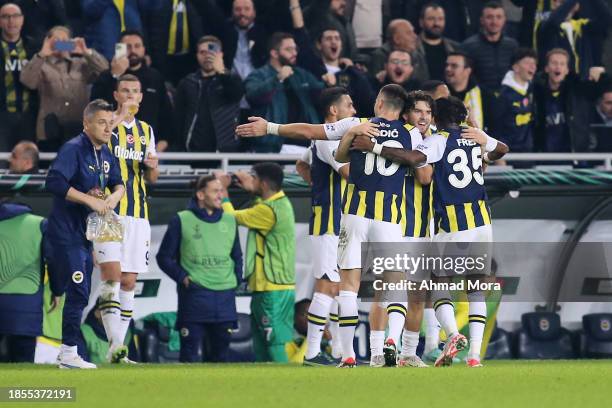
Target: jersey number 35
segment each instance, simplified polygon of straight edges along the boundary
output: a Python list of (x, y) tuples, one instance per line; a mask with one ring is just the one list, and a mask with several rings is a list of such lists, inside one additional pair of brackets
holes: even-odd
[(485, 183), (481, 172), (482, 163), (481, 146), (476, 146), (471, 149), (471, 157), (468, 157), (468, 152), (463, 149), (456, 149), (451, 151), (447, 156), (447, 161), (452, 167), (454, 173), (449, 175), (448, 180), (453, 187), (460, 189), (467, 187), (471, 182), (472, 180), (481, 185)]

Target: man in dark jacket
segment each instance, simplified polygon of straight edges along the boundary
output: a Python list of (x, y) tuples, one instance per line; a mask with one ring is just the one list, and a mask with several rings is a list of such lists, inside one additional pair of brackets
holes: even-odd
[(33, 215), (31, 209), (25, 205), (0, 202), (0, 258), (4, 262), (0, 263), (0, 342), (6, 341), (8, 351), (7, 362), (34, 362), (36, 343), (36, 337), (42, 334), (43, 290), (42, 279), (44, 271), (43, 250), (42, 241), (46, 223), (41, 217)]
[(503, 30), (505, 25), (506, 19), (505, 11), (500, 3), (496, 1), (490, 1), (483, 8), (480, 20), (481, 28), (481, 32), (470, 37), (461, 44), (461, 48), (474, 60), (474, 73), (479, 83), (482, 87), (492, 91), (499, 91), (503, 77), (510, 67), (513, 53), (518, 47), (518, 43), (513, 39), (503, 35)]
[[(294, 37), (290, 34), (284, 33), (276, 33), (270, 38), (269, 49), (269, 63), (251, 73), (245, 83), (247, 99), (251, 105), (254, 115), (263, 117), (275, 123), (292, 123), (297, 122), (318, 123), (319, 119), (315, 106), (315, 101), (324, 84), (308, 71), (296, 66), (298, 50)], [(283, 138), (273, 135), (268, 135), (264, 137), (250, 139), (250, 149), (256, 152), (279, 152), (283, 146)], [(289, 144), (285, 140), (285, 145)]]
[(463, 101), (467, 108), (469, 113), (468, 120), (471, 125), (482, 129), (486, 128), (490, 118), (489, 117), (495, 102), (494, 97), (490, 92), (481, 88), (474, 79), (472, 74), (473, 70), (473, 61), (464, 52), (454, 52), (449, 54), (446, 61), (445, 80), (451, 95), (456, 97)]
[(177, 283), (178, 299), (178, 310), (176, 328), (180, 331), (181, 341), (180, 362), (201, 362), (204, 356), (204, 361), (217, 362), (227, 362), (231, 332), (237, 321), (235, 290), (242, 280), (242, 256), (236, 219), (222, 210), (223, 188), (221, 182), (211, 175), (201, 177), (197, 182), (195, 195), (187, 210), (180, 212), (171, 219), (156, 258), (161, 269)]
[(236, 140), (234, 132), (239, 112), (239, 102), (244, 94), (244, 88), (239, 76), (229, 72), (224, 65), (222, 45), (220, 40), (213, 36), (204, 36), (198, 41), (197, 50), (197, 59), (200, 69), (181, 80), (178, 86), (175, 99), (177, 135), (180, 141), (180, 147), (186, 151), (204, 152), (227, 151), (237, 151), (240, 143)]
[(447, 55), (458, 48), (459, 44), (452, 40), (443, 36), (446, 24), (446, 18), (444, 9), (438, 3), (428, 3), (422, 8), (419, 21), (421, 31), (416, 51), (424, 56), (425, 66), (430, 79), (439, 80), (443, 80)]
[(373, 82), (375, 91), (378, 92), (383, 86), (390, 84), (397, 84), (402, 86), (407, 92), (420, 89), (421, 82), (414, 78), (414, 68), (412, 62), (411, 54), (405, 51), (395, 50), (390, 53), (385, 64), (385, 70), (376, 75)]
[(195, 5), (193, 0), (163, 0), (160, 9), (148, 13), (143, 18), (148, 34), (149, 51), (153, 66), (161, 71), (165, 79), (176, 86), (181, 79), (196, 69), (196, 61), (195, 57), (197, 40), (205, 34), (202, 24), (202, 19)]
[(308, 8), (305, 9), (305, 16), (308, 27), (311, 32), (319, 32), (325, 28), (332, 27), (339, 32), (344, 46), (342, 57), (350, 58), (354, 60), (357, 56), (357, 48), (355, 40), (355, 34), (351, 22), (345, 18), (344, 13), (346, 6), (346, 1), (313, 0)]
[(372, 106), (374, 105), (375, 95), (371, 85), (364, 73), (354, 66), (352, 59), (344, 58), (340, 58), (343, 45), (340, 33), (336, 30), (332, 28), (325, 30), (318, 35), (317, 46), (327, 70), (327, 74), (323, 78), (328, 86), (339, 86), (348, 90), (349, 94), (354, 102), (358, 116), (368, 117), (372, 115)]
[(145, 59), (146, 51), (142, 34), (138, 31), (131, 30), (121, 33), (120, 42), (127, 46), (127, 56), (119, 58), (113, 58), (111, 62), (111, 69), (102, 73), (93, 86), (90, 100), (103, 99), (109, 103), (117, 105), (112, 93), (116, 88), (117, 79), (124, 74), (131, 74), (136, 76), (141, 83), (143, 97), (139, 109), (139, 118), (147, 123), (156, 130), (157, 152), (165, 151), (169, 144), (175, 144), (172, 121), (168, 119), (172, 113), (172, 107), (162, 75), (157, 69), (147, 66)]
[(494, 117), (492, 121), (493, 134), (509, 146), (512, 152), (533, 152), (533, 117), (534, 107), (532, 82), (537, 68), (537, 56), (534, 50), (519, 47), (512, 59), (512, 69), (507, 72), (503, 80)]
[[(1, 33), (0, 46), (0, 151), (10, 151), (19, 139), (34, 139), (34, 133), (35, 111), (33, 107), (35, 101), (33, 92), (27, 89), (19, 80), (21, 71), (36, 51), (29, 40), (21, 35), (24, 22), (24, 17), (22, 11), (17, 5), (10, 3), (0, 7), (0, 29)], [(0, 168), (4, 167), (0, 163)]]
[(570, 73), (569, 65), (571, 60), (568, 51), (559, 48), (548, 51), (544, 72), (536, 77), (534, 84), (534, 95), (536, 106), (536, 125), (535, 138), (537, 150), (548, 152), (584, 152), (592, 150), (594, 143), (589, 136), (589, 128), (592, 107), (598, 97), (600, 85), (604, 79), (600, 76), (604, 68), (600, 67), (591, 68), (593, 80), (581, 80), (576, 74)]

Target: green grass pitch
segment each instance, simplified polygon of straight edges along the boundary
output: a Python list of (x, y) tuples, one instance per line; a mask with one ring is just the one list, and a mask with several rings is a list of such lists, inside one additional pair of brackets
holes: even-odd
[(246, 407), (292, 408), (419, 407), (469, 408), (484, 407), (577, 407), (581, 408), (610, 406), (610, 391), (612, 384), (612, 361), (583, 361), (488, 361), (483, 369), (469, 369), (462, 365), (446, 368), (391, 368), (371, 369), (365, 365), (354, 369), (316, 368), (287, 365), (262, 364), (216, 365), (205, 364), (179, 365), (104, 366), (96, 370), (60, 370), (51, 366), (38, 366), (27, 364), (0, 365), (0, 387), (76, 387), (76, 403), (12, 403), (0, 402), (0, 408), (12, 406), (23, 407), (129, 407), (133, 408), (164, 407)]

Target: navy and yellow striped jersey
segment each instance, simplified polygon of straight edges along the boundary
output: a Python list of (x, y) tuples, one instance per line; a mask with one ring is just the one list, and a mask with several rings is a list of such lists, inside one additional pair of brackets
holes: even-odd
[[(349, 179), (343, 199), (343, 213), (355, 215), (379, 221), (384, 221), (399, 224), (401, 219), (402, 198), (407, 167), (392, 162), (371, 152), (350, 151), (350, 164)], [(376, 138), (378, 143), (388, 147), (396, 148), (411, 149), (420, 142), (421, 136), (417, 129), (398, 120), (390, 121), (380, 118), (374, 118), (370, 120), (380, 125), (379, 134)]]
[(430, 220), (433, 215), (432, 204), (433, 199), (431, 185), (423, 185), (419, 183), (413, 175), (413, 169), (409, 169), (408, 174), (404, 182), (404, 192), (402, 200), (402, 218), (401, 223), (403, 235), (409, 237), (421, 238), (429, 236), (429, 224)]
[(145, 168), (144, 160), (149, 152), (155, 154), (155, 142), (153, 130), (148, 124), (142, 121), (136, 120), (129, 124), (122, 123), (118, 125), (109, 142), (109, 147), (114, 156), (118, 159), (122, 179), (125, 185), (126, 191), (115, 211), (120, 215), (148, 219), (147, 193), (144, 175)]
[(312, 160), (311, 167), (312, 189), (312, 212), (309, 227), (309, 234), (315, 236), (327, 234), (339, 235), (340, 227), (342, 193), (347, 183), (336, 170), (344, 165), (336, 162), (333, 157), (335, 151), (339, 145), (339, 141), (316, 141), (311, 145)]
[(461, 138), (461, 128), (443, 130), (425, 139), (418, 149), (426, 155), (428, 163), (434, 164), (433, 181), (433, 201), (435, 232), (455, 232), (471, 229), (491, 223), (486, 191), (484, 185), (481, 147), (472, 141)]

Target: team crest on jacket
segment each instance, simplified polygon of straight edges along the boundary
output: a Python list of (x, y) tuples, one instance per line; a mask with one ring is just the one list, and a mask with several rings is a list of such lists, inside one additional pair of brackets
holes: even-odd
[(72, 275), (72, 280), (74, 283), (79, 284), (83, 282), (84, 277), (83, 272), (79, 271), (75, 271)]

